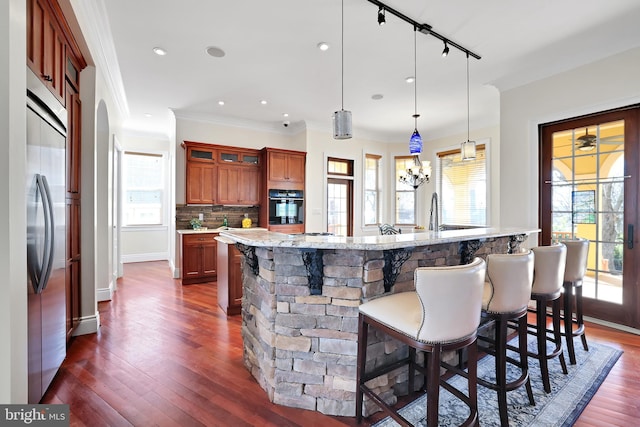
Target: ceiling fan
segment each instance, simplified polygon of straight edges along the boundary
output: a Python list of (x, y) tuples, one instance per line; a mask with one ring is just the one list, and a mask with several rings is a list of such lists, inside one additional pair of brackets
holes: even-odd
[(577, 138), (576, 146), (578, 150), (583, 151), (590, 151), (596, 148), (597, 140), (597, 136), (588, 133), (588, 128), (586, 128), (585, 134)]
[(590, 151), (596, 148), (597, 144), (608, 144), (619, 145), (624, 144), (624, 135), (615, 135), (604, 137), (599, 138), (595, 135), (589, 134), (588, 126), (585, 131), (585, 134), (577, 138), (576, 139), (576, 148), (581, 151)]

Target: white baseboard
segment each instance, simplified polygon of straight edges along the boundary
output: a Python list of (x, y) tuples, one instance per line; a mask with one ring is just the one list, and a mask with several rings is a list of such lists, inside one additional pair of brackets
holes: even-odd
[[(601, 325), (609, 327), (637, 335), (640, 335), (640, 330), (623, 325), (618, 324), (603, 320), (594, 318), (588, 316), (584, 316), (584, 320)], [(588, 336), (588, 329), (587, 334)]]
[(124, 263), (145, 262), (150, 261), (154, 261), (169, 260), (169, 254), (166, 252), (162, 252), (158, 253), (152, 253), (136, 254), (122, 255), (122, 262)]
[(79, 323), (75, 329), (74, 328), (73, 336), (83, 335), (97, 333), (100, 325), (100, 317), (99, 312), (96, 311), (95, 315), (82, 317), (79, 319)]
[(114, 283), (116, 283), (112, 281), (107, 288), (100, 288), (96, 290), (96, 298), (97, 302), (109, 301), (112, 299), (114, 291)]

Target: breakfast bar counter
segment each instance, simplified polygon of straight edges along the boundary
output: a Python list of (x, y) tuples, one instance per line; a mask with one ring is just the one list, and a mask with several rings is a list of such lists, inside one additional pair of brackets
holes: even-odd
[[(476, 256), (484, 257), (490, 253), (509, 253), (517, 251), (530, 234), (537, 233), (537, 229), (512, 227), (508, 228), (475, 228), (434, 232), (426, 231), (405, 234), (350, 237), (304, 234), (289, 235), (258, 228), (220, 231), (220, 235), (232, 240), (244, 256), (243, 266), (242, 333), (245, 365), (274, 403), (317, 411), (330, 415), (355, 416), (355, 407), (358, 307), (361, 303), (384, 294), (413, 290), (413, 272), (417, 267), (466, 264)], [(398, 360), (407, 353), (406, 347), (387, 337), (371, 337), (367, 353), (372, 367), (382, 361)], [(382, 393), (390, 403), (407, 391), (407, 369), (398, 369), (376, 380), (377, 394)]]

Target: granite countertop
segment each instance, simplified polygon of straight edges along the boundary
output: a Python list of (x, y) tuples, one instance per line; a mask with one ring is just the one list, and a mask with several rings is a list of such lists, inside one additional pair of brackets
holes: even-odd
[(515, 235), (527, 235), (541, 231), (539, 229), (528, 227), (488, 227), (486, 228), (472, 228), (459, 230), (431, 231), (391, 235), (377, 235), (353, 237), (326, 236), (298, 234), (287, 234), (269, 231), (263, 228), (221, 230), (220, 235), (249, 246), (262, 247), (281, 247), (323, 249), (349, 249), (372, 250), (384, 250), (449, 243), (463, 241), (493, 238)]

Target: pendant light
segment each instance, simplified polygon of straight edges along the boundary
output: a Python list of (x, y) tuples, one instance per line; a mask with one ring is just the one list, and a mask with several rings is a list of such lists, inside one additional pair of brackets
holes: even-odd
[(461, 156), (463, 161), (468, 160), (472, 160), (476, 159), (476, 145), (475, 141), (470, 141), (470, 111), (469, 78), (469, 54), (470, 53), (466, 52), (467, 68), (466, 67), (467, 75), (466, 73), (467, 80), (467, 141), (461, 143)]
[(414, 25), (414, 115), (412, 116), (414, 119), (414, 130), (411, 136), (409, 144), (410, 154), (418, 154), (422, 152), (423, 141), (417, 129), (417, 120), (420, 115), (417, 112), (417, 42), (416, 38), (417, 30)]
[(342, 0), (341, 5), (342, 10), (341, 15), (341, 73), (341, 110), (334, 112), (333, 119), (333, 133), (334, 139), (348, 139), (352, 138), (352, 112), (344, 110), (344, 0)]

